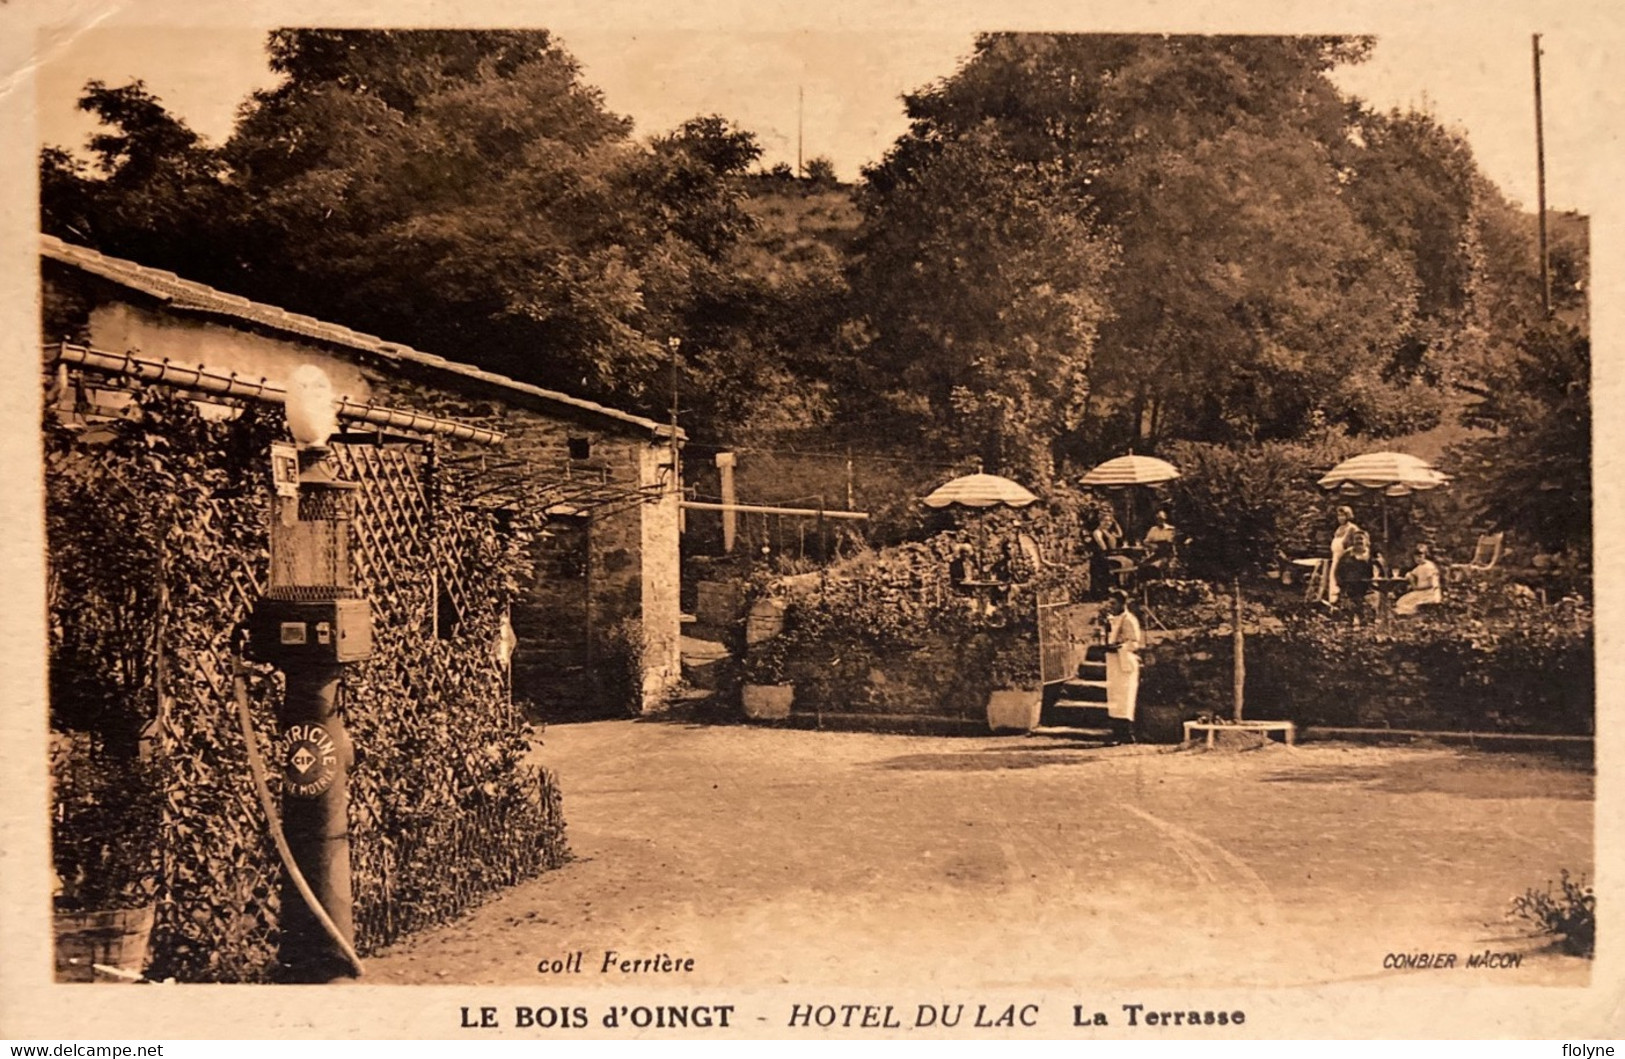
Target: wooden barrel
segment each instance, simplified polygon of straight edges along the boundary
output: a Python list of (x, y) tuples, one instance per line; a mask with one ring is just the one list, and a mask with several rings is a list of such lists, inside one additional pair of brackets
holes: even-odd
[[(133, 981), (144, 970), (154, 915), (154, 906), (112, 911), (57, 913), (55, 917), (55, 964), (57, 981), (68, 982), (94, 981), (99, 978), (94, 965), (110, 967), (127, 973)], [(122, 976), (101, 976), (117, 979)]]

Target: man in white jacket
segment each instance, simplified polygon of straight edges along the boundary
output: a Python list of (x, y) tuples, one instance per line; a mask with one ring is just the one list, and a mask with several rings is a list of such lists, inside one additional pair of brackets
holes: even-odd
[(1107, 713), (1112, 720), (1131, 728), (1134, 723), (1140, 665), (1137, 653), (1142, 643), (1142, 630), (1139, 620), (1128, 607), (1128, 594), (1120, 590), (1113, 590), (1108, 597), (1107, 608), (1108, 621), (1107, 638)]

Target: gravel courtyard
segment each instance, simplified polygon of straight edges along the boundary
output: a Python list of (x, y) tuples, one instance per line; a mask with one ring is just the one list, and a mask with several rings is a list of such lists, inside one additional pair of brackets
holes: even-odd
[[(1567, 870), (1590, 874), (1593, 848), (1592, 770), (1537, 754), (1320, 743), (1233, 753), (1133, 746), (1097, 750), (1036, 737), (939, 738), (613, 721), (550, 727), (536, 757), (561, 776), (574, 861), (501, 895), (458, 922), (416, 937), (368, 961), (369, 983), (538, 984), (538, 962), (585, 953), (571, 986), (610, 981), (601, 968), (606, 949), (628, 958), (694, 958), (681, 985), (888, 984), (1063, 988), (1082, 979), (1108, 986), (1285, 986), (1450, 974), (1452, 984), (1586, 984), (1590, 962), (1561, 954), (1504, 917), (1510, 898)], [(1520, 953), (1516, 968), (1385, 969), (1392, 953)]]

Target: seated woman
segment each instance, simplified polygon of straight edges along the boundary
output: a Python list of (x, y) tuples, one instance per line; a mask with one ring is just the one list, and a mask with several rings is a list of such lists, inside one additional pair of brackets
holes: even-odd
[(1132, 568), (1132, 561), (1120, 553), (1124, 540), (1124, 535), (1110, 510), (1100, 515), (1087, 539), (1090, 577), (1090, 596), (1100, 599), (1114, 584), (1121, 574)]
[(989, 602), (984, 593), (985, 583), (982, 578), (982, 572), (974, 549), (969, 543), (957, 543), (953, 548), (948, 570), (951, 591), (962, 599), (962, 604), (966, 611), (974, 615), (980, 615), (986, 612)]
[(972, 546), (963, 542), (953, 545), (948, 571), (951, 588), (958, 595), (975, 595), (974, 583), (980, 581), (980, 571)]
[(1103, 554), (1117, 551), (1122, 547), (1125, 537), (1112, 512), (1108, 510), (1101, 515), (1091, 537), (1097, 551)]
[(1418, 544), (1415, 552), (1416, 564), (1407, 575), (1408, 591), (1399, 597), (1394, 606), (1394, 614), (1404, 616), (1414, 615), (1421, 606), (1442, 604), (1442, 586), (1439, 568), (1432, 560), (1429, 545)]

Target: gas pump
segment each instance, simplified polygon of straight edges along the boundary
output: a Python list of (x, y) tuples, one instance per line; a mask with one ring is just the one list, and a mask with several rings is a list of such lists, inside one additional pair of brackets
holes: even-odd
[(354, 585), (349, 550), (353, 495), (358, 486), (341, 478), (326, 442), (336, 428), (330, 389), (318, 368), (298, 369), (289, 387), (288, 418), (298, 444), (272, 443), (273, 483), (269, 583), (248, 617), (248, 657), (278, 667), (285, 675), (285, 694), (279, 713), (274, 766), (280, 766), (283, 792), (282, 817), (287, 850), (321, 912), (312, 909), (291, 867), (283, 867), (279, 959), (286, 980), (318, 983), (356, 973), (346, 779), (354, 754), (336, 699), (344, 665), (372, 654), (371, 604)]

